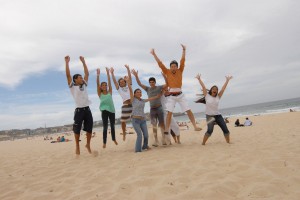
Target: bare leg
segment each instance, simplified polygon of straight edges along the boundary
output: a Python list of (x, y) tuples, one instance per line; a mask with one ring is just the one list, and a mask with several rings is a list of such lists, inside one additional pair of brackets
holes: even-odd
[(170, 132), (176, 144), (178, 142), (177, 138), (175, 134), (171, 128)]
[(126, 122), (122, 122), (121, 124), (123, 133), (123, 141), (127, 140), (126, 139)]
[(227, 143), (230, 143), (230, 138), (229, 134), (225, 134), (227, 135), (224, 135)]
[(76, 144), (76, 149), (75, 153), (78, 155), (80, 155), (80, 149), (79, 142), (80, 134), (76, 134), (74, 133), (75, 140)]
[(180, 136), (176, 136), (177, 140), (177, 143), (180, 144), (181, 144), (180, 140)]
[(206, 133), (203, 138), (202, 146), (203, 144), (204, 146), (209, 137)]
[(86, 147), (89, 153), (91, 154), (90, 144), (92, 133), (86, 133), (87, 138), (87, 142)]
[(168, 134), (170, 127), (172, 115), (172, 112), (168, 112), (167, 115), (166, 119), (165, 132), (163, 133)]
[(157, 130), (157, 126), (152, 124), (153, 128), (153, 133), (155, 141), (152, 145), (153, 146), (157, 147), (159, 142), (158, 141)]
[(194, 115), (193, 114), (191, 110), (187, 110), (189, 111), (186, 111), (190, 120), (192, 123), (194, 127), (194, 130), (196, 131), (200, 131), (203, 130), (199, 127), (197, 125), (195, 121)]

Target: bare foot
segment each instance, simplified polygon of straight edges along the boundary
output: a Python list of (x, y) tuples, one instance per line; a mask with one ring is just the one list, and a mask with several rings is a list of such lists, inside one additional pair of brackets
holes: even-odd
[(195, 129), (193, 130), (197, 131), (201, 131), (203, 129), (199, 127), (195, 127)]
[(118, 145), (118, 143), (115, 139), (114, 141), (115, 145)]
[(87, 144), (86, 146), (85, 146), (90, 154), (92, 153), (90, 147), (91, 146)]
[(106, 148), (106, 144), (103, 144), (103, 148)]
[(76, 155), (80, 155), (80, 151), (79, 148), (76, 148), (76, 152), (75, 150)]
[(157, 147), (158, 147), (158, 143), (156, 142), (152, 144), (152, 146)]
[(177, 141), (177, 144), (181, 144), (181, 142), (179, 141)]
[(126, 139), (126, 133), (127, 132), (123, 133), (123, 141), (127, 140)]

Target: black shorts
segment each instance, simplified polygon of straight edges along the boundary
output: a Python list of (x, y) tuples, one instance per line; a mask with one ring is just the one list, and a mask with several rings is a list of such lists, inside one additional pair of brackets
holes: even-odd
[(89, 107), (85, 107), (83, 108), (76, 108), (74, 112), (74, 119), (73, 130), (75, 134), (80, 134), (81, 129), (83, 123), (83, 130), (87, 132), (88, 133), (92, 133), (93, 127), (93, 119), (91, 111)]

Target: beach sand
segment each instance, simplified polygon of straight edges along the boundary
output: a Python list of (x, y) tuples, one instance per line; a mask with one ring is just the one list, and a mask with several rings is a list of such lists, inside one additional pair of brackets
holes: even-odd
[[(203, 121), (199, 124), (205, 129), (200, 132), (189, 130), (181, 132), (181, 145), (175, 144), (168, 146), (153, 147), (148, 151), (134, 154), (135, 134), (127, 135), (127, 140), (123, 142), (119, 130), (117, 136), (118, 146), (114, 145), (109, 134), (106, 150), (102, 148), (102, 137), (100, 132), (92, 140), (91, 146), (94, 153), (90, 156), (84, 147), (85, 143), (85, 135), (81, 135), (81, 155), (76, 157), (74, 139), (72, 135), (66, 137), (74, 141), (61, 143), (50, 143), (50, 141), (44, 141), (42, 137), (12, 141), (6, 141), (0, 142), (1, 162), (0, 177), (0, 200), (16, 199), (29, 200), (68, 199), (72, 200), (81, 199), (147, 199), (151, 200), (158, 199), (168, 200), (173, 199), (263, 199), (277, 199), (300, 200), (300, 112), (259, 116), (249, 116), (255, 125), (248, 127), (234, 127), (235, 118), (229, 118), (228, 128), (231, 132), (232, 144), (227, 144), (219, 127), (215, 127), (214, 133), (205, 146), (201, 145), (203, 134), (207, 131)], [(149, 129), (150, 137), (150, 145), (152, 144), (153, 138), (151, 129)], [(245, 120), (240, 118), (241, 123)]]

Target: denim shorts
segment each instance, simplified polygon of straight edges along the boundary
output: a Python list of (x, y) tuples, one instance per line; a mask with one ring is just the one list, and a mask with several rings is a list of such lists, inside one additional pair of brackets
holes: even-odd
[[(226, 135), (230, 133), (225, 122), (224, 117), (223, 119), (222, 115), (206, 115), (207, 125), (207, 130), (206, 135), (210, 136), (213, 132), (214, 126), (215, 124), (219, 125), (219, 126), (222, 130), (224, 135)], [(211, 121), (212, 118), (214, 118), (214, 121)]]

